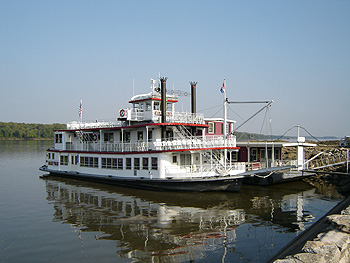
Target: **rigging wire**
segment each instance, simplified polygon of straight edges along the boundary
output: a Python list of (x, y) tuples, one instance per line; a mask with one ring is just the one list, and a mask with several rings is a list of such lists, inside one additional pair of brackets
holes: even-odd
[(307, 129), (301, 126), (299, 127), (301, 128), (306, 132), (313, 138), (318, 142), (322, 142), (319, 140), (315, 137), (307, 130), (305, 130)]
[[(270, 135), (270, 140), (272, 141), (272, 126), (271, 122), (272, 124), (269, 108), (268, 106), (266, 109), (264, 118), (261, 126), (260, 133), (261, 134), (263, 134), (263, 128), (264, 124), (266, 125), (265, 128), (265, 133), (266, 135)], [(270, 131), (270, 134), (269, 133)]]
[(296, 126), (293, 126), (287, 130), (284, 134), (275, 140), (273, 141), (277, 141), (279, 140), (287, 134), (285, 133), (287, 133), (294, 128), (297, 128), (298, 127), (302, 129), (310, 136), (315, 140), (318, 142), (322, 142), (319, 140), (314, 136), (305, 128), (299, 125), (294, 125)]
[(272, 140), (273, 137), (271, 136), (273, 136), (272, 125), (272, 119), (270, 115), (270, 111), (268, 108), (269, 121), (270, 129), (271, 135), (270, 133), (271, 137), (271, 142)]
[(244, 120), (244, 118), (242, 117), (236, 112), (232, 109), (231, 109), (229, 105), (228, 106), (229, 111), (230, 110), (240, 118), (240, 119)]
[(282, 135), (278, 138), (275, 140), (273, 141), (275, 142), (279, 140), (286, 135), (286, 132), (287, 133), (291, 130), (296, 127), (299, 127), (296, 125), (294, 126), (293, 126), (290, 128)]
[[(265, 123), (267, 112), (266, 110), (265, 113), (262, 123), (260, 131), (260, 134), (262, 134), (263, 127)], [(266, 131), (267, 133), (267, 128)]]
[(214, 113), (211, 117), (214, 117), (217, 113), (221, 111), (223, 109), (220, 109)]
[(221, 105), (217, 105), (206, 109), (200, 110), (200, 112), (209, 110), (219, 107), (223, 106)]

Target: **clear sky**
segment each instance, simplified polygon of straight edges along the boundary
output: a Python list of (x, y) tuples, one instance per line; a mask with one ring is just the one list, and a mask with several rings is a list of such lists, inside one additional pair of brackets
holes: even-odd
[[(341, 137), (350, 134), (350, 1), (344, 0), (276, 1), (233, 1), (179, 0), (173, 1), (65, 0), (0, 0), (0, 121), (8, 122), (45, 123), (65, 123), (72, 120), (78, 120), (78, 109), (81, 96), (83, 100), (83, 115), (85, 120), (116, 118), (120, 109), (129, 106), (128, 101), (133, 93), (133, 79), (135, 84), (135, 94), (149, 92), (150, 78), (157, 79), (159, 74), (168, 77), (167, 87), (190, 92), (189, 81), (197, 81), (197, 111), (203, 111), (208, 118), (214, 116), (222, 103), (223, 97), (219, 90), (225, 77), (228, 100), (275, 100), (269, 112), (273, 134), (282, 134), (292, 126), (300, 124), (315, 136), (331, 135)], [(250, 106), (230, 105), (229, 118), (241, 122), (261, 106)], [(190, 110), (188, 96), (178, 103), (178, 110)], [(264, 113), (247, 130), (256, 125), (256, 132), (261, 131)]]

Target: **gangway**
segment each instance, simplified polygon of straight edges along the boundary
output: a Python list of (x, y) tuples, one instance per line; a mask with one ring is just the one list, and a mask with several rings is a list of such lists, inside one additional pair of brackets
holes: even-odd
[(347, 164), (347, 171), (348, 173), (349, 157), (349, 150), (347, 149), (346, 151), (341, 149), (340, 150), (336, 149), (337, 150), (330, 150), (322, 152), (319, 153), (305, 162), (304, 166), (304, 170), (317, 170), (340, 165)]

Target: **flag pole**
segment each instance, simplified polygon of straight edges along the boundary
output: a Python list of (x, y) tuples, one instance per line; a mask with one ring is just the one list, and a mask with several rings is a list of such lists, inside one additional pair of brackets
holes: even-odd
[(226, 80), (224, 79), (224, 111), (224, 132), (223, 130), (224, 136), (224, 148), (225, 146), (224, 155), (224, 159), (225, 171), (226, 169), (227, 150), (227, 118), (227, 105), (226, 88)]
[(226, 88), (226, 79), (224, 79), (222, 86), (220, 90), (223, 94), (224, 102), (223, 106), (225, 107), (223, 108), (224, 114), (224, 123), (223, 128), (224, 144), (225, 149), (224, 150), (224, 166), (226, 171), (226, 167), (227, 149), (227, 113), (227, 105)]
[(82, 109), (83, 102), (81, 97), (79, 109), (78, 115), (79, 113), (80, 123), (82, 123), (82, 118), (83, 114)]

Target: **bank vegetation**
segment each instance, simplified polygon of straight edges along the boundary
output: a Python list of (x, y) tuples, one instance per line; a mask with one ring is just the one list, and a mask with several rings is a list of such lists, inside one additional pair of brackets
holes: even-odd
[(53, 129), (54, 130), (67, 128), (65, 124), (60, 124), (56, 123), (52, 124), (44, 124), (26, 123), (4, 122), (0, 122), (0, 140), (38, 140), (53, 139), (54, 135)]

